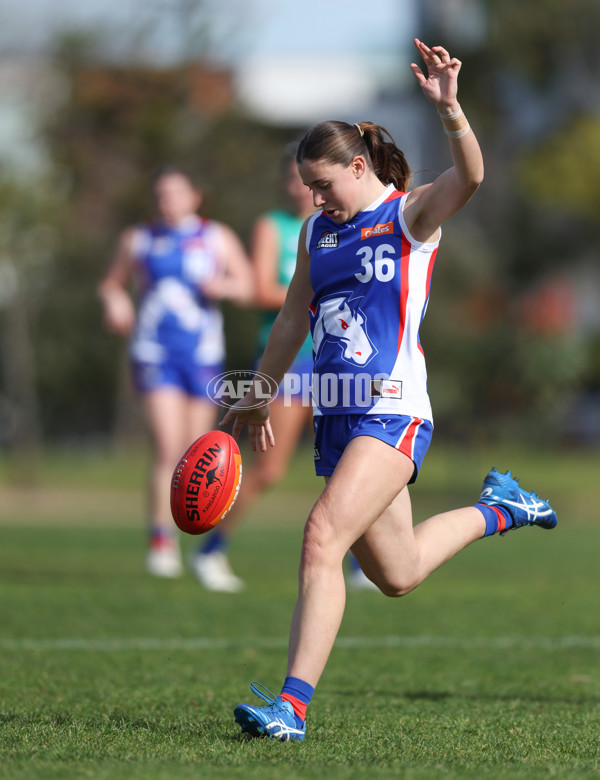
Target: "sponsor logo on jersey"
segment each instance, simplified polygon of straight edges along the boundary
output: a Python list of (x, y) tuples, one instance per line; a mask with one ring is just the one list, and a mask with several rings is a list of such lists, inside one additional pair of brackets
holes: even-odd
[(361, 241), (375, 236), (383, 235), (392, 234), (394, 230), (394, 225), (392, 221), (382, 224), (378, 224), (373, 227), (361, 228)]
[(394, 398), (399, 400), (402, 399), (402, 381), (386, 379), (373, 379), (371, 382), (371, 397), (384, 398)]
[(339, 232), (331, 232), (327, 231), (322, 234), (316, 246), (316, 249), (331, 248), (337, 248), (339, 245)]

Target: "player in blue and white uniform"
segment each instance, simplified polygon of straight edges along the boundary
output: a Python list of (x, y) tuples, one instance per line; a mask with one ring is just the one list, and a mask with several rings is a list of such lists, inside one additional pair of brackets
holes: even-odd
[[(301, 557), (299, 593), (290, 631), (287, 676), (277, 697), (254, 683), (251, 690), (267, 701), (267, 706), (238, 705), (233, 712), (244, 733), (286, 740), (304, 740), (306, 710), (331, 651), (344, 613), (345, 593), (342, 560), (350, 548), (368, 577), (388, 596), (405, 596), (460, 550), (481, 537), (531, 524), (552, 529), (558, 521), (549, 503), (520, 488), (510, 474), (489, 471), (477, 504), (442, 513), (413, 526), (408, 485), (416, 479), (431, 437), (432, 424), (424, 357), (417, 333), (428, 303), (431, 274), (443, 223), (467, 203), (484, 178), (481, 150), (457, 100), (457, 79), (461, 63), (440, 46), (431, 49), (417, 39), (414, 43), (426, 66), (427, 76), (415, 63), (410, 66), (426, 98), (435, 105), (448, 137), (453, 165), (432, 182), (408, 191), (410, 172), (403, 154), (379, 126), (371, 123), (319, 122), (304, 135), (296, 155), (300, 173), (321, 212), (304, 225), (295, 274), (283, 307), (272, 330), (259, 370), (278, 380), (290, 364), (307, 331), (306, 307), (310, 312), (315, 368), (314, 383), (317, 472), (326, 477), (326, 486), (307, 518)], [(223, 422), (232, 420), (235, 437), (246, 423), (255, 449), (275, 445), (266, 407), (255, 408), (257, 392), (252, 391), (229, 412)]]
[[(353, 435), (368, 435), (389, 443), (415, 461), (415, 475), (427, 449), (432, 434), (432, 413), (427, 390), (427, 379), (424, 354), (419, 341), (419, 328), (427, 307), (432, 273), (440, 237), (425, 241), (414, 239), (407, 226), (404, 211), (409, 196), (390, 183), (376, 199), (349, 221), (339, 224), (324, 211), (307, 222), (306, 247), (311, 257), (310, 277), (314, 295), (309, 308), (315, 361), (313, 388), (316, 440), (316, 467), (318, 475), (331, 476), (347, 440), (343, 431), (351, 420)], [(348, 274), (348, 255), (354, 256), (359, 264), (354, 274)], [(322, 440), (338, 441), (336, 450)], [(355, 417), (360, 419), (359, 428), (354, 428)]]
[[(218, 408), (207, 396), (207, 383), (223, 369), (225, 350), (223, 318), (217, 302), (223, 298), (246, 304), (251, 300), (253, 285), (249, 263), (241, 241), (229, 227), (198, 215), (202, 195), (186, 175), (175, 169), (166, 169), (156, 179), (154, 187), (158, 217), (155, 222), (128, 228), (121, 236), (113, 261), (99, 288), (107, 329), (118, 334), (130, 336), (130, 355), (135, 387), (142, 397), (154, 445), (154, 456), (150, 484), (150, 538), (147, 566), (150, 573), (164, 577), (178, 576), (182, 570), (179, 547), (170, 511), (169, 497), (171, 475), (179, 457), (194, 439), (215, 427)], [(127, 288), (132, 277), (137, 284), (139, 301), (137, 313)]]

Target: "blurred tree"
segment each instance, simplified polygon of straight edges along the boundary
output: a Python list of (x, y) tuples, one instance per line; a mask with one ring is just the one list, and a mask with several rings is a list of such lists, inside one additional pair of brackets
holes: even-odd
[(546, 138), (522, 158), (518, 170), (522, 185), (536, 200), (540, 207), (554, 214), (559, 209), (572, 224), (578, 224), (587, 241), (592, 231), (600, 236), (600, 222), (598, 218), (600, 207), (600, 109), (597, 115), (575, 115), (555, 133)]
[(38, 316), (41, 302), (52, 283), (54, 252), (57, 243), (56, 226), (62, 203), (59, 183), (40, 177), (28, 187), (7, 176), (0, 186), (0, 370), (4, 392), (2, 399), (0, 425), (1, 443), (6, 444), (10, 453), (13, 478), (31, 484), (36, 480), (37, 462), (41, 440), (41, 425), (35, 345)]
[[(115, 390), (120, 387), (119, 420), (131, 419), (122, 343), (103, 333), (95, 289), (122, 227), (151, 217), (149, 196), (152, 173), (165, 162), (180, 165), (198, 179), (205, 191), (205, 214), (231, 224), (246, 241), (257, 213), (276, 204), (281, 148), (298, 129), (265, 126), (240, 114), (235, 107), (231, 73), (215, 64), (214, 54), (230, 35), (222, 35), (218, 43), (210, 27), (209, 0), (146, 3), (137, 27), (102, 35), (66, 35), (47, 69), (59, 77), (61, 100), (49, 114), (44, 136), (53, 156), (54, 173), (42, 186), (0, 190), (0, 220), (7, 221), (0, 242), (0, 305), (4, 323), (16, 316), (11, 328), (25, 346), (13, 350), (15, 336), (5, 329), (3, 380), (9, 382), (6, 357), (35, 353), (37, 371), (21, 368), (21, 382), (39, 390), (43, 402), (30, 401), (31, 413), (23, 416), (36, 431), (36, 405), (45, 435), (58, 437), (106, 434), (115, 418)], [(486, 180), (473, 202), (444, 228), (444, 241), (433, 289), (435, 301), (425, 321), (422, 334), (431, 369), (431, 387), (440, 432), (479, 435), (493, 411), (504, 430), (534, 418), (539, 431), (554, 432), (559, 400), (600, 371), (583, 366), (586, 347), (567, 326), (562, 332), (538, 330), (547, 300), (537, 289), (547, 275), (576, 269), (598, 255), (598, 116), (600, 109), (600, 62), (595, 55), (600, 9), (597, 0), (560, 1), (420, 0), (418, 37), (444, 43), (464, 61), (459, 98), (478, 132), (486, 162)], [(249, 364), (254, 354), (254, 320), (252, 312), (225, 307), (230, 368)], [(427, 167), (439, 171), (449, 161), (442, 132), (427, 138)], [(156, 62), (154, 36), (167, 25), (181, 57)], [(0, 400), (0, 414), (14, 423), (14, 400)], [(240, 1), (234, 23), (241, 24), (244, 5)], [(4, 395), (24, 399), (27, 393), (11, 390)], [(43, 258), (43, 271), (26, 272)]]
[[(580, 226), (582, 220), (597, 226), (594, 207), (579, 208), (583, 202), (598, 203), (598, 185), (592, 169), (598, 156), (595, 130), (600, 112), (600, 66), (595, 49), (600, 26), (600, 5), (594, 0), (576, 0), (570, 5), (557, 0), (537, 0), (528, 4), (513, 0), (496, 3), (485, 0), (425, 0), (423, 21), (428, 34), (458, 51), (464, 64), (461, 74), (460, 102), (474, 119), (484, 147), (488, 178), (472, 206), (493, 239), (502, 268), (510, 272), (518, 284), (545, 271), (550, 265), (562, 262), (567, 239), (573, 255), (573, 225)], [(537, 165), (536, 181), (546, 180), (546, 193), (559, 191), (577, 178), (578, 205), (563, 216), (547, 209), (548, 198), (540, 195), (540, 186), (531, 189), (532, 167)], [(476, 7), (479, 33), (464, 43), (462, 17)], [(564, 181), (566, 155), (579, 155), (579, 170), (570, 167), (570, 183)], [(542, 251), (530, 251), (538, 246), (545, 214), (551, 237)], [(590, 240), (584, 231), (575, 231), (586, 244)], [(530, 171), (526, 180), (520, 175), (523, 169)], [(543, 144), (548, 151), (541, 157), (539, 150)], [(563, 165), (560, 172), (556, 167), (557, 161)]]
[[(57, 290), (47, 299), (41, 314), (43, 325), (40, 378), (48, 403), (43, 425), (52, 437), (75, 432), (88, 435), (108, 429), (115, 418), (121, 431), (139, 417), (132, 402), (122, 344), (103, 332), (95, 290), (123, 227), (152, 218), (151, 190), (153, 174), (164, 164), (174, 164), (189, 172), (205, 191), (204, 214), (229, 224), (247, 241), (256, 215), (277, 202), (280, 161), (284, 144), (290, 139), (290, 131), (262, 125), (235, 112), (230, 73), (199, 61), (163, 68), (143, 66), (114, 66), (88, 59), (93, 48), (71, 37), (59, 51), (54, 64), (64, 78), (66, 99), (47, 125), (47, 135), (54, 157), (70, 182), (68, 214), (61, 241), (56, 273)], [(253, 361), (255, 313), (225, 305), (229, 367), (247, 366)], [(69, 343), (70, 349), (56, 356), (57, 345)]]
[[(572, 4), (551, 0), (523, 3), (516, 0), (494, 3), (489, 0), (425, 0), (421, 5), (422, 38), (442, 43), (463, 61), (459, 98), (478, 133), (486, 163), (486, 180), (471, 204), (445, 230), (443, 265), (437, 271), (433, 295), (444, 297), (452, 290), (459, 307), (437, 301), (424, 324), (423, 341), (429, 347), (428, 334), (436, 332), (431, 341), (431, 385), (441, 430), (464, 432), (464, 423), (472, 414), (481, 421), (492, 413), (507, 433), (528, 426), (528, 435), (550, 438), (558, 434), (559, 410), (588, 373), (590, 333), (578, 332), (566, 315), (556, 330), (531, 332), (530, 323), (543, 321), (548, 299), (535, 293), (538, 286), (561, 270), (561, 285), (568, 292), (577, 273), (583, 273), (598, 241), (600, 68), (595, 49), (600, 25), (600, 5), (594, 0), (577, 0)], [(438, 159), (448, 159), (444, 140), (440, 133)], [(461, 366), (460, 379), (456, 379), (456, 365)], [(476, 421), (473, 430), (478, 436), (480, 428)]]

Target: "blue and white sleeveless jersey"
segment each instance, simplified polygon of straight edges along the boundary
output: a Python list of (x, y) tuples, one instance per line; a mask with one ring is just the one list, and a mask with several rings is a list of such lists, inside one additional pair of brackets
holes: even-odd
[(224, 359), (225, 350), (222, 314), (215, 302), (202, 295), (202, 284), (214, 278), (221, 271), (217, 243), (218, 224), (194, 216), (175, 228), (161, 224), (142, 226), (135, 232), (132, 246), (136, 273), (140, 283), (141, 295), (136, 327), (130, 346), (132, 359), (147, 363), (160, 363), (172, 355), (187, 357), (199, 365), (217, 365)]
[(310, 271), (314, 297), (310, 306), (311, 329), (313, 340), (314, 370), (312, 392), (315, 415), (340, 414), (406, 415), (432, 421), (431, 405), (428, 397), (425, 358), (419, 339), (419, 328), (427, 308), (433, 267), (439, 242), (421, 243), (412, 238), (406, 226), (403, 211), (408, 195), (389, 185), (381, 197), (347, 223), (338, 224), (321, 211), (308, 222), (306, 244), (311, 260)]

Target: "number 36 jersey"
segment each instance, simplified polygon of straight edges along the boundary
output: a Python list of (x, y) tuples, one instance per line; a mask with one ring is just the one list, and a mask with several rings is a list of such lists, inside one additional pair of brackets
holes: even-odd
[(314, 296), (310, 306), (311, 329), (313, 340), (314, 369), (312, 390), (315, 415), (338, 414), (408, 415), (432, 421), (431, 405), (428, 397), (425, 359), (419, 338), (419, 328), (427, 308), (433, 267), (439, 242), (421, 243), (412, 238), (405, 223), (403, 211), (408, 195), (389, 185), (377, 200), (347, 223), (338, 224), (322, 212), (315, 214), (308, 222), (306, 245), (311, 258), (310, 273)]

